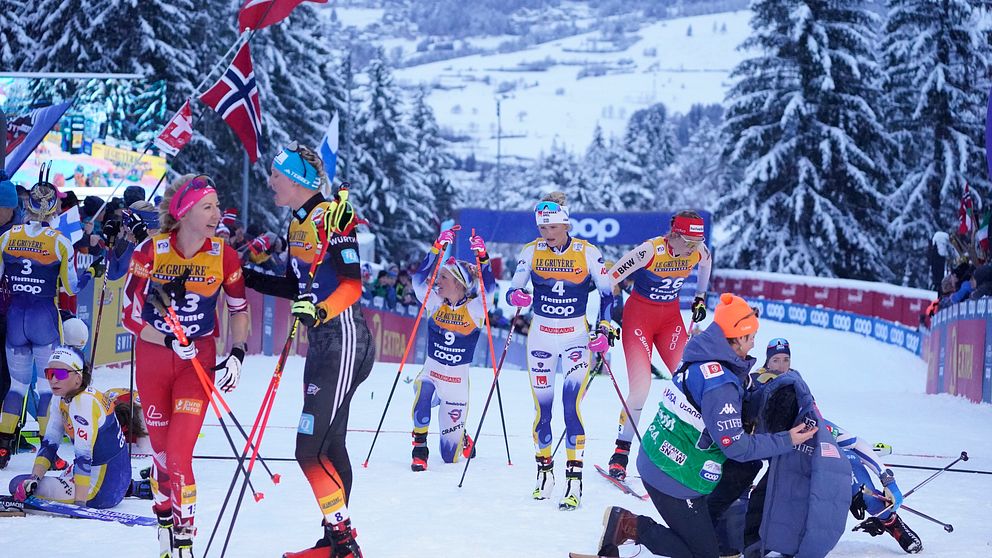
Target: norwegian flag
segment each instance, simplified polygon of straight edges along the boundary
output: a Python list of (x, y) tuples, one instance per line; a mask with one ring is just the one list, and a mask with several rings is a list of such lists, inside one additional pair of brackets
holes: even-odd
[[(304, 0), (246, 0), (240, 10), (238, 18), (239, 30), (251, 29), (258, 30), (283, 20)], [(326, 4), (327, 0), (306, 0), (316, 3)]]
[(242, 142), (252, 163), (256, 162), (260, 156), (261, 124), (261, 113), (257, 83), (254, 73), (248, 43), (246, 42), (239, 49), (231, 64), (217, 82), (198, 98), (207, 105), (220, 114)]
[(190, 141), (192, 134), (192, 118), (190, 100), (187, 100), (169, 122), (160, 135), (155, 138), (154, 143), (160, 150), (172, 156), (177, 155), (180, 150)]

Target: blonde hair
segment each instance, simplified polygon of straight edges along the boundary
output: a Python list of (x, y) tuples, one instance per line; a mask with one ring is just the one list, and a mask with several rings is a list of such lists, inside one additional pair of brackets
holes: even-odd
[(297, 153), (308, 163), (316, 169), (320, 182), (318, 190), (322, 192), (327, 192), (330, 187), (325, 168), (322, 160), (318, 154), (312, 149), (307, 146), (302, 144), (298, 144)]
[(182, 185), (199, 175), (193, 174), (187, 174), (179, 177), (170, 184), (165, 190), (159, 204), (158, 209), (160, 220), (160, 233), (170, 233), (179, 228), (179, 222), (170, 214), (169, 209), (171, 202), (177, 191)]
[(566, 196), (565, 192), (557, 191), (552, 191), (545, 195), (540, 201), (547, 201), (557, 203), (560, 205), (567, 205)]
[(128, 208), (135, 211), (149, 211), (157, 209), (152, 202), (145, 200), (139, 200), (132, 203)]

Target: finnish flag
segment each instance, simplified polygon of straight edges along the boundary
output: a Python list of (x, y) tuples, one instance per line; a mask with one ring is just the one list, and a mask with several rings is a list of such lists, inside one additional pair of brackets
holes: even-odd
[[(336, 111), (333, 116), (327, 131), (320, 144), (319, 151), (322, 161), (323, 161), (329, 184), (333, 182), (335, 174), (337, 155), (339, 148), (339, 117)], [(326, 191), (324, 194), (329, 195)]]
[(83, 238), (83, 229), (80, 218), (78, 206), (74, 206), (59, 215), (56, 228), (74, 244)]

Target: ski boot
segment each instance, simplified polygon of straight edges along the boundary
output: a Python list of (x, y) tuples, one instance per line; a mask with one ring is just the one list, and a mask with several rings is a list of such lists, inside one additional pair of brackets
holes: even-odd
[(474, 443), (474, 440), (466, 433), (468, 432), (463, 432), (463, 448), (462, 453), (464, 458), (468, 459), (475, 458), (476, 454)]
[(195, 558), (193, 552), (193, 537), (196, 531), (191, 527), (180, 527), (173, 530), (171, 558)]
[(283, 554), (283, 558), (362, 558), (362, 554), (356, 540), (357, 532), (351, 526), (350, 518), (341, 523), (331, 526), (324, 523), (324, 537), (316, 542), (314, 547), (297, 552), (288, 552)]
[(26, 436), (23, 433), (18, 436), (18, 442), (17, 453), (37, 453), (37, 447), (28, 440)]
[(553, 460), (549, 457), (543, 457), (537, 456), (536, 460), (538, 464), (536, 489), (535, 487), (532, 495), (534, 499), (541, 500), (549, 498), (553, 491), (555, 482), (553, 468)]
[(626, 468), (628, 464), (631, 442), (617, 439), (615, 452), (609, 462), (609, 472), (610, 476), (619, 480), (625, 480), (626, 476)]
[(50, 465), (49, 471), (62, 471), (66, 470), (69, 466), (68, 462), (57, 455), (55, 459)]
[(16, 441), (14, 435), (10, 434), (0, 434), (0, 469), (5, 469), (7, 466), (16, 446)]
[(619, 557), (618, 547), (629, 542), (636, 542), (637, 536), (637, 516), (625, 509), (618, 507), (608, 507), (605, 512), (603, 522), (604, 528), (600, 544), (599, 556), (610, 557)]
[(428, 466), (428, 462), (429, 450), (427, 446), (427, 434), (413, 432), (413, 444), (411, 470), (415, 472), (421, 472), (426, 470)]
[(894, 512), (890, 518), (882, 523), (883, 527), (899, 544), (906, 553), (920, 553), (923, 549), (922, 541), (916, 533), (904, 523), (901, 517)]
[(576, 510), (580, 505), (582, 493), (582, 461), (574, 460), (567, 461), (566, 474), (566, 490), (562, 499), (559, 503), (559, 510), (566, 511)]
[(158, 539), (160, 547), (159, 558), (172, 558), (172, 551), (174, 544), (173, 535), (174, 531), (173, 524), (173, 514), (171, 509), (164, 511), (155, 511), (158, 522)]

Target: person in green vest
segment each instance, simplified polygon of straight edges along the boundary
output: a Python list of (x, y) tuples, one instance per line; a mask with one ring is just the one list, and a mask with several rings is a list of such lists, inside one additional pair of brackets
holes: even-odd
[(718, 558), (719, 552), (718, 539), (708, 511), (707, 498), (722, 477), (722, 466), (727, 458), (740, 462), (767, 458), (792, 451), (793, 447), (811, 438), (818, 429), (801, 424), (789, 430), (772, 434), (750, 435), (742, 428), (743, 399), (755, 359), (747, 354), (753, 348), (758, 326), (758, 312), (737, 296), (724, 292), (714, 312), (714, 322), (700, 334), (693, 336), (686, 346), (682, 363), (669, 382), (664, 383), (658, 412), (644, 436), (636, 464), (647, 492), (667, 526), (656, 523), (651, 517), (636, 515), (620, 507), (607, 508), (604, 519), (605, 528), (600, 543), (599, 556), (619, 556), (618, 546), (630, 542), (642, 545), (656, 555), (677, 558)]

